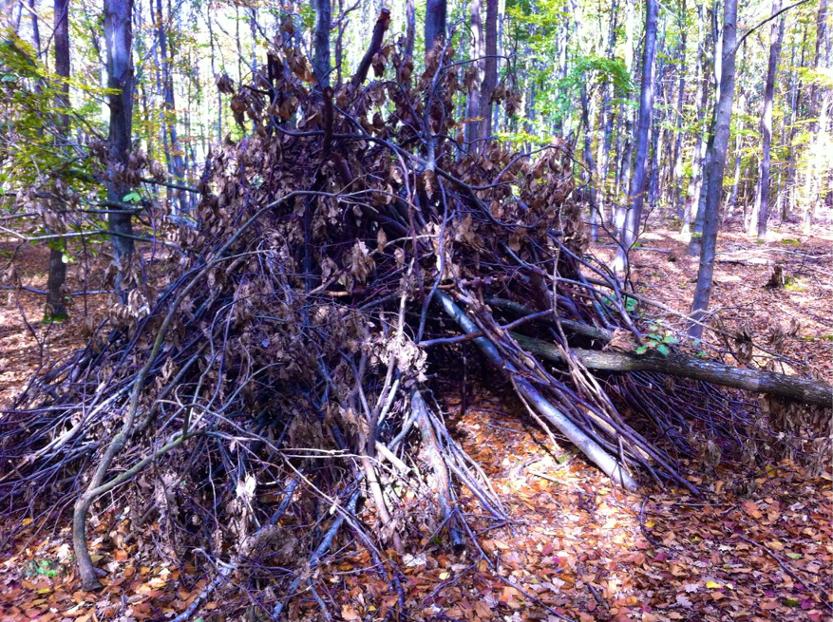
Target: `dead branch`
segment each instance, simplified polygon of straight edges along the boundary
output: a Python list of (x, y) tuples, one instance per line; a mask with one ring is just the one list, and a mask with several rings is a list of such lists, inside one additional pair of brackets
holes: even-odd
[[(570, 351), (587, 367), (594, 370), (620, 372), (648, 371), (709, 382), (714, 384), (756, 392), (776, 395), (805, 403), (829, 407), (833, 406), (833, 387), (821, 381), (763, 370), (739, 368), (708, 360), (689, 357), (674, 353), (666, 357), (656, 354), (637, 356), (623, 352), (580, 349), (575, 348)], [(532, 353), (554, 362), (564, 362), (562, 354), (553, 345), (541, 340), (513, 332), (515, 339)]]

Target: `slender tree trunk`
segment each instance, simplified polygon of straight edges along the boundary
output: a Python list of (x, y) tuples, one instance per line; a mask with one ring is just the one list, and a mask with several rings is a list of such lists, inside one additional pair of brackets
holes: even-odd
[(707, 131), (708, 125), (706, 119), (707, 115), (708, 91), (708, 80), (705, 74), (705, 62), (701, 56), (700, 72), (695, 100), (697, 107), (697, 123), (698, 133), (691, 159), (691, 174), (689, 178), (684, 198), (684, 205), (681, 205), (682, 219), (682, 234), (690, 234), (691, 225), (695, 214), (695, 198), (699, 193), (699, 189), (702, 178), (702, 169), (705, 159), (708, 136)]
[[(210, 54), (210, 63), (212, 75), (212, 81), (216, 80), (219, 76), (218, 75), (216, 66), (215, 41), (212, 17), (210, 7), (207, 11), (206, 19), (209, 36)], [(218, 143), (222, 141), (223, 121), (223, 106), (222, 95), (219, 89), (215, 89), (217, 98), (216, 111), (217, 116), (216, 131), (216, 139)]]
[(634, 138), (636, 145), (636, 158), (634, 172), (630, 184), (628, 200), (629, 208), (627, 212), (623, 229), (620, 234), (620, 246), (615, 267), (619, 270), (625, 270), (627, 266), (627, 254), (638, 236), (647, 182), (646, 168), (649, 146), (649, 135), (653, 110), (653, 70), (656, 45), (658, 7), (657, 0), (646, 0), (645, 36), (644, 41), (639, 108), (636, 132)]
[(682, 129), (683, 117), (683, 107), (685, 98), (686, 78), (685, 63), (687, 44), (687, 30), (685, 24), (686, 1), (681, 2), (681, 14), (680, 23), (681, 37), (678, 55), (677, 69), (678, 73), (678, 86), (676, 104), (676, 115), (674, 135), (670, 165), (669, 187), (672, 193), (671, 203), (677, 213), (678, 218), (683, 216), (679, 204), (682, 188), (682, 143), (683, 133)]
[[(809, 108), (810, 123), (808, 129), (813, 142), (819, 144), (820, 134), (826, 131), (826, 118), (829, 107), (829, 90), (824, 88), (817, 80), (811, 84)], [(830, 43), (828, 39), (828, 0), (820, 0), (816, 23), (816, 36), (814, 60), (814, 66), (817, 72), (822, 73), (829, 69)], [(823, 202), (821, 184), (823, 172), (820, 168), (818, 161), (814, 157), (805, 173), (806, 202), (804, 220), (803, 224), (805, 231), (809, 231), (814, 210)], [(825, 98), (822, 94), (828, 94)], [(821, 146), (815, 147), (820, 150)]]
[[(742, 169), (743, 126), (743, 121), (741, 117), (738, 122), (739, 126), (736, 132), (734, 148), (734, 170), (732, 188), (728, 202), (727, 212), (736, 213)], [(741, 92), (738, 108), (744, 110), (744, 96)]]
[(258, 24), (257, 22), (258, 18), (257, 7), (255, 6), (249, 9), (249, 21), (251, 41), (252, 46), (251, 49), (251, 64), (253, 73), (257, 70), (258, 63), (257, 54), (257, 38)]
[[(598, 179), (599, 191), (597, 195), (597, 211), (601, 222), (605, 222), (605, 211), (609, 198), (608, 172), (612, 142), (613, 132), (614, 113), (611, 101), (615, 93), (615, 86), (611, 83), (603, 85), (601, 108), (599, 114), (599, 123), (603, 124), (602, 139), (600, 143), (601, 152), (598, 164)], [(613, 0), (610, 4), (610, 20), (609, 24), (606, 57), (613, 58), (615, 53), (617, 21), (618, 17), (618, 0)], [(599, 231), (596, 227), (596, 236)]]
[[(767, 73), (763, 96), (763, 110), (760, 125), (760, 130), (762, 142), (762, 150), (759, 168), (759, 175), (756, 206), (750, 226), (750, 235), (756, 230), (758, 239), (766, 237), (770, 206), (770, 180), (773, 102), (775, 82), (784, 31), (785, 19), (782, 15), (772, 26), (770, 37), (770, 46)], [(772, 10), (773, 14), (780, 10), (781, 0), (773, 0)]]
[[(178, 138), (177, 125), (177, 116), (172, 71), (171, 67), (173, 54), (168, 38), (162, 0), (156, 0), (157, 37), (161, 59), (165, 116), (165, 126), (167, 130), (167, 140), (170, 151), (168, 155), (171, 171), (176, 180), (181, 183), (185, 180), (185, 175), (183, 157), (183, 150)], [(173, 192), (180, 213), (186, 213), (188, 209), (188, 202), (184, 191), (178, 189)]]
[(664, 75), (667, 67), (665, 59), (665, 26), (663, 22), (662, 34), (658, 43), (658, 54), (656, 64), (655, 75), (653, 79), (654, 91), (654, 101), (658, 101), (665, 105), (660, 108), (653, 107), (650, 134), (648, 170), (646, 174), (647, 178), (647, 186), (646, 197), (650, 210), (655, 209), (658, 201), (661, 164), (661, 146), (663, 142), (664, 133), (663, 129), (665, 112), (668, 109), (664, 84)]
[(483, 57), (485, 52), (485, 45), (481, 12), (481, 0), (470, 0), (470, 27), (472, 39), (472, 46), (471, 51), (473, 62), (467, 71), (470, 75), (466, 78), (469, 82), (468, 86), (466, 104), (466, 117), (469, 121), (465, 127), (466, 150), (471, 151), (478, 149), (478, 141), (483, 123), (482, 121), (471, 121), (481, 116), (481, 101)]
[(447, 4), (446, 0), (427, 0), (426, 7), (426, 12), (424, 28), (425, 51), (426, 57), (438, 43), (438, 42), (445, 39), (446, 34)]
[[(707, 188), (702, 243), (696, 288), (692, 308), (692, 314), (695, 320), (703, 321), (709, 305), (713, 281), (713, 274), (718, 228), (718, 218), (726, 157), (729, 139), (735, 83), (735, 58), (737, 49), (737, 0), (724, 0), (724, 9), (720, 80), (720, 92), (715, 111), (715, 129), (714, 138), (707, 159), (709, 169), (707, 175)], [(690, 336), (700, 339), (704, 328), (698, 323), (692, 323), (689, 329)]]
[[(69, 13), (68, 14), (69, 0), (54, 0), (53, 29), (53, 40), (55, 52), (55, 72), (61, 81), (57, 86), (56, 106), (60, 110), (58, 121), (60, 134), (58, 143), (66, 143), (70, 129), (69, 114), (70, 103), (69, 99), (70, 51), (68, 23)], [(47, 318), (54, 320), (64, 320), (67, 316), (63, 287), (66, 278), (65, 243), (61, 248), (51, 245), (47, 286)]]
[[(108, 96), (110, 111), (108, 146), (107, 192), (109, 202), (120, 202), (131, 189), (125, 181), (123, 172), (128, 166), (131, 144), (133, 96), (133, 65), (131, 56), (133, 0), (104, 0), (104, 28), (106, 45), (108, 86), (112, 91)], [(117, 270), (116, 291), (125, 299), (126, 278), (129, 272), (133, 253), (132, 225), (130, 213), (112, 212), (107, 217), (114, 250), (114, 259)], [(88, 578), (82, 577), (86, 583)]]
[(491, 140), (493, 130), (492, 123), (492, 96), (497, 85), (498, 49), (498, 27), (499, 7), (498, 0), (486, 0), (486, 13), (484, 43), (485, 47), (484, 73), (481, 89), (479, 110), (483, 118), (481, 130), (479, 134), (481, 139)]
[[(691, 239), (688, 245), (688, 254), (693, 257), (699, 256), (702, 248), (703, 224), (705, 219), (706, 199), (707, 188), (709, 187), (709, 176), (711, 169), (709, 165), (709, 158), (712, 151), (712, 143), (714, 142), (715, 120), (713, 112), (708, 118), (708, 124), (705, 131), (706, 137), (705, 154), (700, 168), (701, 174), (697, 195), (697, 210), (694, 215), (694, 220), (692, 224)], [(713, 90), (719, 94), (720, 70), (722, 59), (717, 55), (718, 43), (722, 41), (721, 35), (718, 31), (717, 18), (717, 2), (709, 9), (709, 21), (711, 25), (711, 47), (714, 70), (712, 74), (714, 86)], [(708, 110), (710, 106), (704, 105), (703, 109)]]
[(405, 5), (405, 19), (406, 23), (405, 30), (405, 54), (407, 58), (413, 59), (413, 55), (415, 40), (416, 24), (414, 0), (406, 0)]
[(590, 209), (591, 217), (591, 236), (594, 241), (599, 239), (599, 229), (601, 222), (601, 217), (597, 203), (597, 193), (593, 178), (593, 173), (595, 166), (593, 159), (590, 115), (589, 110), (589, 101), (586, 86), (583, 82), (580, 91), (582, 124), (584, 128), (584, 137), (583, 156), (585, 168), (584, 180), (587, 187), (587, 201)]
[[(791, 209), (795, 209), (796, 203), (796, 158), (793, 147), (797, 130), (798, 112), (802, 94), (802, 82), (794, 62), (794, 49), (790, 65), (793, 67), (790, 94), (790, 119), (788, 136), (786, 141), (787, 153), (787, 165), (786, 186), (787, 198), (782, 204), (782, 221), (788, 220)], [(805, 63), (806, 40), (808, 33), (808, 28), (804, 27), (800, 47), (801, 53), (798, 68), (803, 68)]]
[(330, 32), (332, 19), (331, 14), (331, 0), (314, 0), (313, 4), (316, 12), (316, 18), (313, 39), (313, 71), (319, 88), (322, 89), (330, 85), (329, 73), (331, 68), (330, 59)]

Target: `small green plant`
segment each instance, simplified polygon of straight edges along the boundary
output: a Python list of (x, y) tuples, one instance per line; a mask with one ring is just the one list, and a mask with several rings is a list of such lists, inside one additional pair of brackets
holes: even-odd
[(646, 334), (643, 343), (636, 347), (634, 351), (636, 355), (641, 355), (645, 354), (650, 350), (655, 351), (665, 357), (669, 356), (671, 352), (670, 346), (678, 344), (679, 340), (676, 336), (669, 332), (662, 333), (656, 331)]
[(135, 205), (141, 202), (141, 195), (135, 191), (131, 191), (125, 195), (122, 199), (123, 202), (128, 203)]
[(44, 576), (51, 578), (57, 576), (60, 571), (59, 565), (55, 561), (48, 559), (39, 559), (28, 562), (24, 570), (24, 574), (29, 577)]
[(801, 244), (800, 240), (793, 238), (785, 238), (781, 240), (780, 239), (780, 243), (785, 245), (788, 246), (795, 247), (799, 247)]
[[(624, 306), (627, 313), (632, 314), (636, 313), (638, 306), (638, 300), (632, 296), (624, 295)], [(618, 299), (612, 296), (607, 295), (602, 298), (602, 303), (611, 308), (617, 308), (618, 304), (617, 303)]]

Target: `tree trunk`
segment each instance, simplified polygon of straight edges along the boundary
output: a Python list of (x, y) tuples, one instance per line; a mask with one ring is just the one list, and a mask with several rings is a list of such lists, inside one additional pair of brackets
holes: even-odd
[[(183, 151), (178, 139), (177, 124), (177, 116), (171, 65), (173, 53), (169, 45), (162, 0), (156, 0), (156, 20), (157, 38), (161, 59), (162, 81), (165, 115), (165, 127), (167, 131), (167, 142), (169, 150), (166, 154), (170, 165), (170, 170), (177, 182), (181, 183), (185, 181), (183, 155)], [(180, 189), (174, 189), (175, 202), (180, 213), (188, 213), (188, 202), (184, 191)]]
[(796, 199), (796, 165), (797, 161), (793, 146), (797, 130), (798, 112), (802, 94), (802, 83), (798, 69), (804, 67), (805, 59), (806, 40), (808, 33), (808, 28), (804, 27), (800, 46), (801, 54), (797, 68), (794, 61), (795, 51), (794, 47), (790, 64), (793, 68), (790, 89), (790, 116), (789, 129), (786, 143), (787, 155), (786, 191), (787, 196), (782, 204), (782, 211), (781, 215), (782, 221), (788, 220), (791, 209), (795, 209)]
[[(830, 93), (815, 79), (811, 86), (808, 130), (814, 148), (820, 152), (823, 148), (820, 142), (821, 136), (826, 130), (826, 119), (830, 96), (824, 97), (823, 93)], [(829, 67), (830, 43), (827, 30), (828, 12), (828, 0), (820, 0), (816, 23), (816, 37), (814, 59), (814, 67), (819, 74), (825, 73)], [(805, 173), (806, 202), (803, 228), (808, 232), (811, 223), (814, 210), (822, 203), (821, 177), (823, 172), (817, 158), (811, 158), (810, 164)]]
[[(767, 73), (763, 96), (763, 110), (760, 126), (760, 130), (762, 141), (762, 150), (759, 168), (759, 175), (756, 207), (757, 219), (753, 218), (750, 224), (750, 234), (756, 229), (758, 239), (766, 237), (770, 206), (770, 178), (773, 104), (775, 81), (784, 32), (785, 19), (782, 15), (772, 26), (770, 37), (770, 46)], [(773, 14), (780, 10), (780, 0), (773, 0), (772, 10)]]
[(322, 90), (330, 85), (329, 73), (331, 68), (330, 61), (330, 44), (331, 14), (331, 0), (313, 0), (316, 16), (313, 38), (313, 71), (318, 84), (318, 88)]
[[(215, 40), (213, 27), (211, 9), (207, 10), (206, 21), (209, 35), (210, 55), (210, 64), (212, 75), (212, 82), (219, 78), (216, 67)], [(217, 118), (216, 127), (216, 139), (218, 143), (222, 141), (223, 121), (223, 107), (222, 94), (219, 89), (215, 89), (217, 98), (216, 109)]]
[(682, 217), (682, 212), (679, 208), (679, 201), (682, 189), (681, 179), (682, 175), (681, 156), (681, 149), (683, 134), (682, 128), (683, 118), (683, 110), (686, 82), (686, 71), (687, 29), (685, 23), (686, 17), (686, 1), (681, 1), (679, 25), (681, 37), (678, 52), (676, 69), (678, 73), (678, 86), (676, 104), (676, 117), (672, 152), (669, 164), (669, 187), (671, 194), (671, 204), (676, 211), (678, 216)]
[(649, 147), (649, 135), (653, 110), (653, 71), (656, 48), (658, 5), (657, 0), (646, 0), (645, 35), (641, 77), (640, 100), (636, 132), (634, 136), (636, 147), (636, 158), (634, 171), (630, 183), (628, 198), (629, 209), (626, 214), (623, 228), (620, 234), (620, 248), (617, 254), (616, 269), (621, 271), (627, 269), (627, 254), (638, 235), (645, 195), (647, 177), (646, 172), (646, 163)]
[[(735, 83), (735, 60), (737, 41), (737, 0), (725, 0), (724, 5), (723, 39), (721, 55), (720, 93), (715, 110), (715, 129), (714, 138), (708, 155), (707, 186), (702, 243), (696, 288), (692, 308), (692, 314), (695, 320), (702, 321), (708, 308), (710, 299), (718, 229), (718, 218), (726, 157), (729, 139)], [(689, 335), (698, 339), (702, 337), (702, 324), (693, 322), (689, 328)]]
[(405, 19), (406, 23), (405, 36), (405, 57), (413, 60), (413, 55), (415, 40), (416, 24), (414, 0), (406, 0), (405, 7)]
[[(112, 91), (108, 96), (110, 111), (108, 142), (107, 192), (109, 201), (120, 203), (131, 187), (125, 182), (122, 171), (127, 168), (131, 147), (133, 92), (133, 66), (131, 57), (133, 0), (104, 0), (104, 28), (106, 45), (108, 86)], [(115, 286), (118, 294), (125, 299), (125, 277), (129, 271), (133, 253), (132, 225), (130, 213), (112, 212), (108, 216), (108, 227), (112, 240), (117, 273)]]
[(580, 91), (581, 109), (581, 114), (582, 124), (584, 128), (584, 137), (583, 156), (585, 167), (585, 182), (587, 186), (587, 200), (591, 214), (591, 236), (594, 241), (599, 239), (599, 228), (601, 224), (601, 216), (597, 202), (597, 195), (593, 173), (595, 169), (595, 165), (593, 161), (591, 127), (589, 109), (589, 100), (585, 83), (582, 83)]
[(498, 0), (486, 0), (486, 9), (485, 32), (484, 38), (485, 48), (484, 72), (480, 95), (480, 103), (479, 110), (483, 118), (481, 131), (479, 133), (480, 138), (486, 140), (491, 139), (493, 130), (492, 123), (492, 105), (491, 101), (493, 93), (497, 85), (498, 23), (498, 15), (499, 11)]
[(465, 138), (467, 151), (472, 151), (478, 149), (478, 140), (480, 136), (480, 130), (483, 125), (482, 121), (472, 121), (481, 116), (481, 81), (483, 61), (485, 46), (481, 15), (481, 0), (470, 0), (470, 25), (472, 41), (471, 56), (473, 60), (469, 70), (476, 72), (467, 88), (466, 112), (465, 116), (468, 121), (465, 127)]
[[(69, 114), (70, 103), (69, 98), (70, 56), (68, 21), (68, 8), (69, 0), (54, 0), (53, 31), (55, 54), (55, 72), (62, 80), (57, 89), (56, 106), (60, 111), (58, 118), (59, 132), (59, 143), (66, 143), (70, 129)], [(53, 245), (50, 249), (49, 267), (47, 285), (47, 317), (51, 320), (63, 320), (68, 316), (64, 298), (63, 286), (66, 278), (65, 248), (57, 248)]]
[(447, 4), (446, 0), (427, 0), (424, 28), (425, 51), (426, 57), (440, 41), (444, 41), (446, 34)]
[[(721, 59), (717, 55), (718, 43), (723, 40), (718, 32), (717, 9), (715, 4), (706, 10), (710, 26), (709, 33), (704, 40), (703, 89), (701, 96), (702, 121), (703, 125), (701, 137), (701, 159), (697, 162), (698, 176), (692, 192), (689, 194), (683, 231), (691, 234), (688, 250), (689, 256), (697, 256), (701, 254), (706, 191), (708, 186), (709, 162), (709, 154), (711, 153), (715, 127), (714, 109), (710, 104), (711, 92), (718, 90), (719, 75)], [(710, 75), (708, 68), (710, 60), (714, 70)], [(696, 196), (696, 210), (693, 210), (694, 206)], [(709, 88), (709, 83), (713, 84), (713, 88)]]
[[(597, 194), (598, 214), (601, 221), (605, 223), (605, 210), (609, 200), (608, 172), (612, 142), (614, 113), (611, 101), (616, 94), (612, 83), (607, 83), (602, 86), (602, 101), (599, 113), (599, 123), (603, 124), (602, 139), (599, 146), (601, 151), (598, 164), (598, 184), (599, 190)], [(618, 0), (613, 0), (610, 5), (610, 19), (608, 33), (607, 49), (606, 54), (607, 58), (614, 58), (615, 54), (617, 21), (618, 15)]]

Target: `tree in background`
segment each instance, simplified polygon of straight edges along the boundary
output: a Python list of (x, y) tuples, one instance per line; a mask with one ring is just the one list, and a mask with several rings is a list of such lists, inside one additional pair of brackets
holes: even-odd
[(717, 239), (719, 210), (721, 201), (723, 178), (729, 140), (735, 84), (735, 59), (737, 48), (737, 0), (724, 0), (719, 93), (714, 114), (715, 132), (707, 154), (706, 184), (702, 242), (697, 280), (692, 307), (692, 316), (695, 321), (690, 325), (689, 336), (698, 339), (702, 337), (705, 313), (708, 308), (713, 284), (713, 274)]
[[(126, 182), (132, 145), (132, 120), (134, 85), (133, 79), (132, 44), (132, 30), (133, 0), (104, 0), (104, 30), (106, 46), (107, 87), (111, 89), (108, 100), (110, 110), (107, 155), (107, 168), (106, 179), (108, 203), (119, 206), (132, 187)], [(124, 296), (125, 279), (131, 266), (134, 245), (131, 214), (123, 210), (113, 210), (108, 215), (110, 232), (114, 251), (114, 259), (117, 271), (116, 288), (120, 295)]]
[(332, 9), (330, 0), (314, 0), (314, 4), (316, 15), (313, 39), (313, 55), (312, 60), (314, 72), (318, 87), (322, 89), (330, 84), (329, 75), (331, 67), (330, 62), (330, 33), (332, 18)]
[(627, 199), (628, 205), (622, 228), (618, 233), (620, 246), (614, 268), (620, 272), (627, 268), (627, 254), (637, 237), (640, 227), (647, 182), (646, 165), (649, 149), (649, 135), (653, 110), (653, 73), (656, 44), (658, 8), (657, 0), (646, 0), (645, 37), (644, 42), (641, 75), (640, 100), (636, 130), (634, 141), (636, 145), (636, 158)]
[(424, 29), (425, 50), (426, 56), (437, 45), (439, 41), (444, 40), (446, 35), (447, 7), (447, 0), (427, 0), (426, 5), (426, 11)]
[[(763, 94), (763, 108), (760, 125), (761, 141), (761, 157), (759, 167), (758, 187), (756, 195), (756, 200), (749, 226), (750, 235), (756, 233), (759, 238), (766, 237), (770, 208), (770, 177), (771, 159), (773, 102), (776, 77), (784, 32), (785, 18), (783, 16), (772, 24), (770, 35), (770, 46), (765, 84)], [(773, 0), (772, 13), (776, 14), (780, 9), (780, 0)]]
[[(56, 87), (56, 108), (58, 112), (58, 127), (57, 140), (60, 148), (66, 149), (66, 144), (70, 128), (69, 112), (70, 108), (69, 93), (70, 61), (69, 17), (69, 0), (54, 0), (53, 41), (55, 53), (55, 73), (61, 81)], [(47, 285), (47, 315), (55, 320), (67, 318), (67, 309), (65, 304), (63, 287), (66, 277), (66, 259), (65, 244), (53, 244), (50, 247), (49, 267)]]

